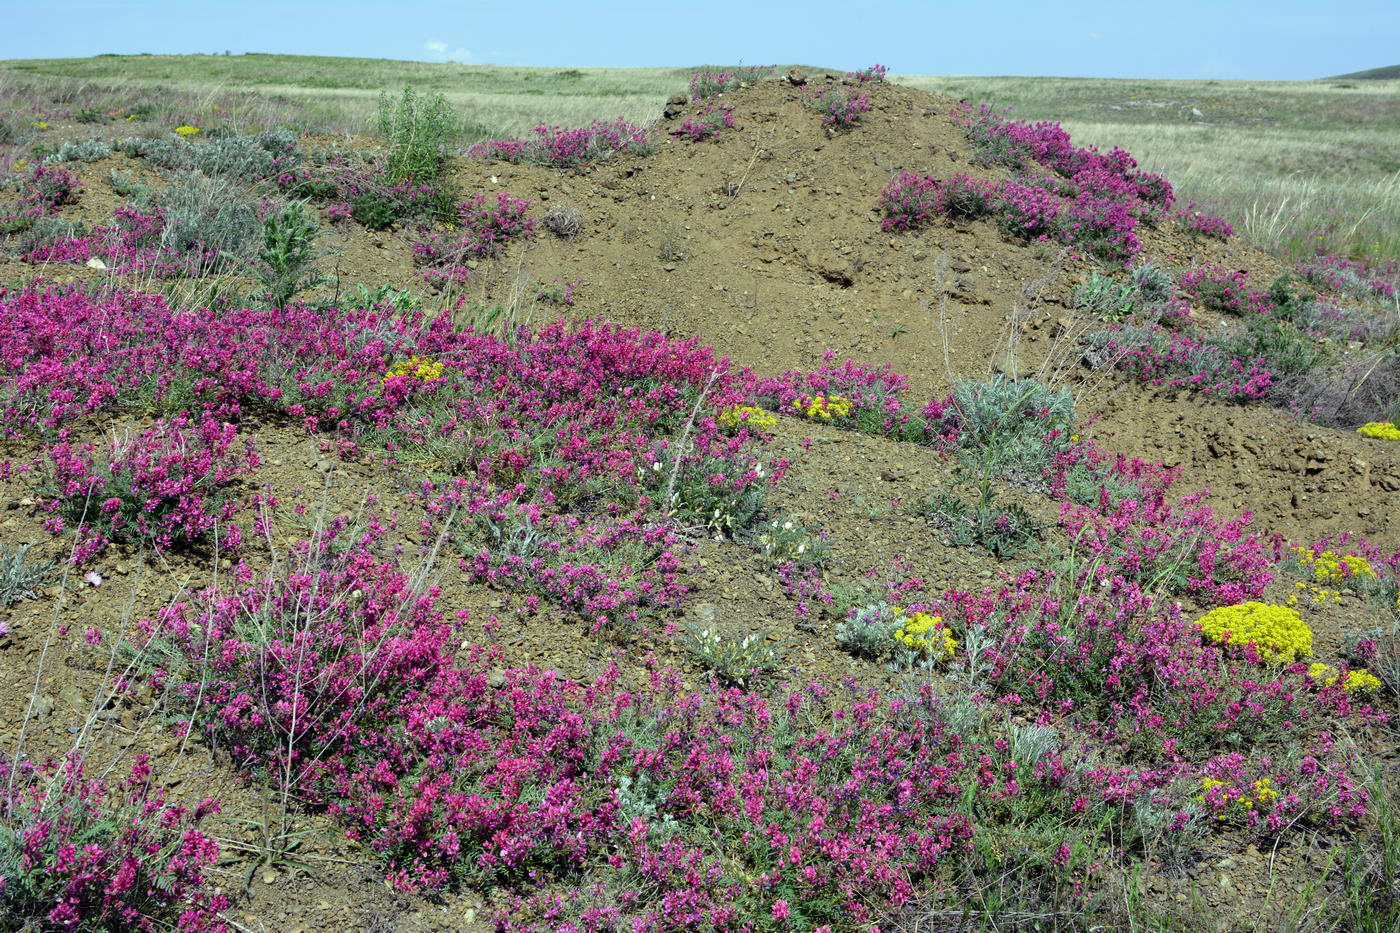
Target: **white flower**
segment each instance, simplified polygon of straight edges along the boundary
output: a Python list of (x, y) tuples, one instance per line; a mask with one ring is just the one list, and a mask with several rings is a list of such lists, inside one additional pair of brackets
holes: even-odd
[(789, 530), (789, 531), (793, 529), (793, 521), (786, 521), (783, 526), (783, 530)]

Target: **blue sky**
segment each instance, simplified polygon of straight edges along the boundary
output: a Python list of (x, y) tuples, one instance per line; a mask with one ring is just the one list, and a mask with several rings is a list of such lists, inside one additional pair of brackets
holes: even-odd
[(650, 2), (635, 0), (457, 0), (450, 2), (339, 0), (86, 0), (0, 0), (0, 58), (87, 56), (102, 53), (272, 52), (541, 66), (686, 66), (707, 63), (803, 62), (846, 70), (879, 62), (905, 73), (1059, 75), (1156, 78), (1305, 79), (1400, 63), (1400, 0), (1290, 2), (1286, 0), (1191, 0), (1187, 2), (983, 0), (979, 2), (904, 2), (865, 0)]

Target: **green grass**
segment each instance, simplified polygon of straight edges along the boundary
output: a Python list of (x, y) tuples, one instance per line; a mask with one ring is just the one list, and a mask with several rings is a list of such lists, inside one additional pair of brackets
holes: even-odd
[[(1400, 80), (1263, 82), (897, 75), (899, 83), (1012, 110), (1021, 119), (1062, 121), (1078, 143), (1128, 149), (1148, 169), (1168, 176), (1184, 202), (1193, 200), (1226, 216), (1242, 234), (1267, 249), (1293, 255), (1327, 252), (1372, 259), (1400, 259)], [(655, 119), (666, 96), (685, 89), (692, 71), (722, 67), (631, 68), (515, 67), (280, 55), (251, 54), (164, 56), (145, 55), (0, 61), (0, 86), (42, 89), (78, 101), (95, 94), (137, 94), (174, 89), (197, 101), (242, 101), (258, 122), (276, 122), (276, 105), (301, 113), (300, 120), (353, 131), (371, 127), (380, 91), (398, 92), (406, 84), (442, 95), (464, 121), (463, 143), (489, 136), (518, 135), (540, 123), (575, 125), (622, 116), (637, 123)]]

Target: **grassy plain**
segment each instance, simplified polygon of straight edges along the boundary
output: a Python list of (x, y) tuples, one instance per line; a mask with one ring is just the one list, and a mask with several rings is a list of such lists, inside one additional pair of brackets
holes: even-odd
[[(896, 75), (897, 82), (1003, 108), (1024, 120), (1061, 120), (1079, 142), (1128, 149), (1150, 170), (1166, 174), (1183, 198), (1219, 211), (1247, 236), (1267, 248), (1288, 254), (1310, 254), (1316, 250), (1374, 260), (1400, 259), (1400, 81), (1154, 81), (1113, 79)], [(673, 68), (535, 68), (276, 55), (115, 56), (0, 62), (0, 92), (59, 85), (71, 96), (143, 93), (174, 87), (195, 96), (244, 101), (244, 117), (254, 121), (275, 104), (296, 104), (308, 121), (353, 132), (369, 124), (380, 92), (409, 84), (443, 94), (463, 118), (463, 142), (494, 135), (517, 135), (540, 123), (574, 125), (621, 116), (637, 122), (655, 118), (665, 97), (683, 89), (696, 66)]]

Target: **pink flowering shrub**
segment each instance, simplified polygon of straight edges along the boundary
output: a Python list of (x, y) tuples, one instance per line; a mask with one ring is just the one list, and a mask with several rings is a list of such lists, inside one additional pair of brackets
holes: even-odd
[(236, 549), (241, 539), (239, 527), (231, 522), (239, 504), (230, 491), (236, 479), (258, 467), (258, 459), (248, 439), (238, 449), (235, 426), (207, 418), (196, 427), (188, 416), (180, 415), (169, 421), (159, 420), (140, 437), (113, 441), (102, 461), (93, 460), (91, 446), (78, 447), (64, 440), (49, 449), (53, 496), (49, 509), (57, 514), (47, 523), (51, 531), (70, 529), (79, 536), (74, 561), (83, 564), (112, 541), (149, 541), (158, 551), (212, 541), (224, 549)]
[[(1341, 257), (1322, 255), (1300, 261), (1295, 266), (1295, 273), (1305, 281), (1317, 287), (1360, 299), (1393, 299), (1396, 295), (1396, 287), (1394, 283), (1376, 274), (1378, 270), (1369, 268), (1363, 263)], [(1393, 277), (1396, 271), (1393, 262), (1388, 273)]]
[(1236, 401), (1253, 401), (1267, 398), (1275, 377), (1262, 357), (1245, 359), (1231, 356), (1219, 346), (1180, 332), (1170, 331), (1158, 324), (1148, 328), (1126, 326), (1095, 335), (1091, 339), (1101, 344), (1099, 350), (1118, 367), (1153, 385), (1192, 388), (1205, 394), (1216, 394)]
[(219, 811), (219, 803), (207, 798), (192, 811), (167, 801), (152, 784), (150, 763), (139, 755), (128, 776), (113, 786), (86, 777), (82, 759), (76, 753), (58, 765), (8, 760), (0, 754), (0, 912), (10, 929), (46, 930), (225, 931), (217, 912), (229, 906), (226, 897), (211, 893), (205, 872), (218, 862), (218, 844), (197, 827), (206, 817)]
[(1187, 204), (1185, 208), (1173, 214), (1179, 225), (1190, 237), (1206, 237), (1224, 242), (1234, 235), (1235, 230), (1224, 218), (1203, 213), (1194, 202)]
[(611, 122), (595, 121), (587, 127), (572, 129), (542, 124), (532, 129), (532, 137), (485, 141), (472, 146), (467, 153), (468, 157), (534, 164), (581, 171), (617, 153), (647, 154), (651, 149), (646, 128), (629, 123), (622, 116)]
[(35, 165), (32, 169), (9, 180), (19, 193), (18, 199), (10, 204), (0, 204), (0, 234), (16, 232), (28, 228), (36, 219), (56, 214), (62, 206), (73, 203), (81, 185), (76, 177), (65, 169), (53, 166)]
[(512, 196), (507, 192), (497, 192), (494, 199), (483, 193), (478, 193), (459, 205), (456, 213), (460, 234), (452, 237), (430, 230), (410, 245), (416, 262), (439, 269), (460, 269), (470, 259), (497, 258), (510, 243), (518, 239), (534, 239), (539, 222), (526, 214), (530, 202)]
[(695, 117), (688, 117), (669, 133), (674, 139), (684, 139), (691, 142), (698, 142), (708, 139), (718, 139), (723, 129), (735, 127), (732, 107), (722, 103), (710, 103)]
[(1135, 212), (1144, 215), (1169, 208), (1175, 199), (1171, 186), (1161, 175), (1139, 172), (1132, 156), (1119, 148), (1103, 154), (1096, 147), (1082, 148), (1073, 145), (1069, 134), (1057, 123), (1028, 124), (1003, 119), (1004, 113), (997, 113), (984, 104), (976, 112), (964, 104), (954, 115), (962, 122), (981, 164), (1002, 164), (1020, 172), (1033, 171), (1033, 163), (1048, 168), (1080, 190), (1100, 195), (1110, 192), (1121, 198), (1141, 205), (1134, 205)]
[(903, 172), (884, 188), (877, 206), (882, 214), (882, 230), (907, 230), (916, 228), (938, 213), (965, 220), (993, 214), (1006, 234), (1023, 239), (1057, 240), (1081, 248), (1101, 258), (1124, 263), (1140, 253), (1142, 245), (1133, 231), (1139, 221), (1129, 201), (1100, 195), (1046, 178), (996, 184), (961, 173), (944, 180)]
[(862, 114), (869, 112), (872, 108), (868, 93), (848, 93), (839, 87), (831, 86), (816, 91), (807, 101), (807, 106), (820, 114), (822, 124), (834, 130), (848, 129), (858, 124)]
[(1183, 273), (1179, 280), (1180, 289), (1192, 298), (1203, 308), (1216, 312), (1242, 315), (1267, 313), (1273, 307), (1268, 294), (1251, 288), (1248, 282), (1248, 274), (1241, 270), (1233, 270), (1211, 264), (1205, 264), (1190, 269)]
[(336, 155), (304, 162), (276, 175), (275, 181), (279, 189), (289, 196), (328, 202), (326, 219), (335, 220), (348, 216), (370, 229), (383, 229), (408, 218), (437, 216), (450, 210), (449, 194), (439, 187), (410, 179), (392, 180), (383, 167), (367, 165)]
[(860, 84), (875, 83), (883, 83), (890, 70), (886, 65), (876, 64), (867, 68), (847, 73), (846, 77)]
[(689, 84), (691, 100), (696, 103), (738, 88), (744, 85), (752, 85), (766, 78), (771, 72), (771, 67), (760, 66), (739, 67), (731, 71), (704, 71), (693, 73)]
[(919, 227), (935, 213), (938, 202), (939, 181), (931, 176), (908, 172), (902, 172), (882, 189), (877, 207), (882, 215), (881, 226), (883, 230), (909, 230)]
[(199, 242), (184, 241), (166, 236), (167, 224), (165, 211), (156, 206), (148, 213), (129, 205), (120, 205), (114, 210), (112, 225), (94, 227), (87, 235), (60, 238), (51, 243), (39, 245), (25, 256), (26, 261), (39, 263), (52, 262), (85, 262), (92, 258), (99, 258), (117, 275), (149, 275), (157, 278), (196, 277), (214, 268), (220, 260), (219, 251)]

